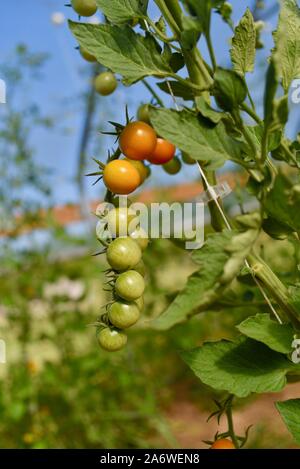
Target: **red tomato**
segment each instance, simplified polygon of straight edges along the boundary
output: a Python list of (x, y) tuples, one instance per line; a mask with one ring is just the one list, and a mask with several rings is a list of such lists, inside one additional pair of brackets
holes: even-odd
[(212, 444), (211, 449), (236, 449), (233, 443), (228, 439), (225, 438), (217, 440)]
[(157, 139), (156, 134), (152, 127), (146, 123), (141, 121), (137, 121), (128, 124), (121, 133), (119, 141), (119, 145), (120, 149), (125, 156), (130, 159), (135, 160), (142, 160), (147, 159), (150, 154), (154, 151), (156, 145)]
[(164, 164), (168, 162), (174, 157), (176, 149), (174, 145), (168, 141), (161, 138), (157, 138), (157, 141), (156, 146), (152, 154), (147, 158), (151, 163), (159, 165)]

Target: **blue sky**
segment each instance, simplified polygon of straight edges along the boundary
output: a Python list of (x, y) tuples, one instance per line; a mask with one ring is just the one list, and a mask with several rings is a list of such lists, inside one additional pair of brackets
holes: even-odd
[[(53, 24), (51, 17), (54, 12), (62, 12), (66, 18), (77, 19), (71, 8), (64, 7), (66, 0), (10, 0), (2, 5), (0, 37), (0, 62), (8, 60), (17, 44), (26, 43), (32, 52), (47, 52), (50, 57), (45, 67), (42, 80), (29, 90), (20, 90), (20, 100), (28, 99), (27, 93), (31, 92), (30, 99), (39, 104), (45, 114), (57, 116), (60, 124), (70, 130), (65, 134), (59, 129), (45, 130), (34, 133), (32, 143), (36, 150), (36, 159), (53, 169), (51, 184), (53, 188), (53, 198), (55, 203), (63, 203), (77, 200), (78, 196), (77, 189), (73, 179), (76, 167), (76, 160), (82, 120), (79, 103), (79, 97), (87, 88), (88, 73), (82, 73), (89, 65), (83, 61), (75, 48), (76, 44), (65, 22), (60, 27)], [(127, 102), (132, 117), (140, 102), (145, 102), (150, 98), (149, 94), (140, 83), (129, 89), (120, 84), (116, 93), (110, 97), (99, 98), (99, 127), (107, 129), (106, 119), (124, 120), (124, 107)], [(232, 33), (216, 14), (213, 21), (213, 41), (219, 65), (229, 66), (228, 44)], [(166, 185), (190, 180), (196, 177), (194, 167), (185, 167), (179, 176), (169, 177), (159, 168), (155, 168), (149, 185)], [(234, 19), (236, 23), (243, 13), (247, 5), (252, 5), (253, 1), (234, 0)], [(255, 81), (255, 75), (249, 78), (249, 85), (254, 84), (254, 96), (259, 104), (262, 99), (262, 89)], [(87, 180), (90, 198), (101, 196), (103, 189), (99, 186), (91, 187), (91, 181)], [(272, 46), (270, 34), (274, 21), (274, 17), (268, 26), (264, 38), (267, 48)], [(103, 140), (103, 154), (90, 155), (105, 159), (104, 148), (112, 144), (99, 135), (94, 136)], [(259, 52), (256, 61), (266, 68), (266, 52)], [(157, 17), (157, 11), (150, 0), (150, 13), (153, 18)], [(166, 94), (163, 99), (167, 105), (173, 105)], [(294, 133), (293, 123), (288, 131)], [(299, 111), (295, 108), (292, 112), (296, 116)], [(88, 169), (95, 168), (92, 161)], [(9, 99), (9, 84), (7, 100)]]

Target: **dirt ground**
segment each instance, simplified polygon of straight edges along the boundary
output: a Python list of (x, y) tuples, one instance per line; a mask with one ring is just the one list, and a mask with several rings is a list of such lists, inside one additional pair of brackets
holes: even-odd
[[(274, 448), (297, 448), (275, 407), (274, 402), (299, 397), (300, 389), (300, 383), (290, 384), (282, 393), (272, 393), (257, 397), (253, 402), (249, 403), (244, 407), (234, 410), (234, 422), (236, 434), (243, 435), (248, 425), (253, 425), (248, 442), (247, 447)], [(220, 433), (226, 430), (226, 419), (222, 418), (219, 429), (215, 418), (206, 423), (209, 412), (201, 411), (196, 405), (191, 402), (180, 399), (180, 403), (172, 404), (167, 411), (166, 417), (177, 440), (180, 448), (205, 448), (209, 447), (201, 440), (211, 440), (218, 429)]]

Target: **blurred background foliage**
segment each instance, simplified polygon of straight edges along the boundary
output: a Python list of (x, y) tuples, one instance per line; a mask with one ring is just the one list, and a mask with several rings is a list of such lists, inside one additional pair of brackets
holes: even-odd
[[(206, 418), (213, 409), (211, 391), (200, 383), (181, 361), (178, 351), (195, 347), (204, 341), (234, 336), (237, 332), (233, 326), (261, 306), (261, 298), (255, 298), (250, 285), (234, 282), (227, 293), (227, 300), (214, 311), (209, 311), (166, 333), (153, 330), (149, 326), (151, 319), (159, 314), (183, 285), (194, 268), (187, 253), (168, 240), (154, 240), (145, 255), (147, 274), (146, 308), (142, 320), (130, 331), (128, 345), (124, 351), (112, 354), (105, 353), (98, 348), (92, 323), (106, 300), (103, 290), (104, 259), (90, 256), (96, 249), (94, 229), (68, 229), (61, 226), (47, 213), (47, 237), (43, 230), (23, 232), (24, 228), (39, 222), (40, 208), (53, 206), (52, 189), (61, 182), (58, 174), (36, 155), (34, 134), (57, 129), (63, 134), (68, 134), (63, 114), (45, 113), (31, 92), (43, 78), (45, 64), (51, 59), (48, 54), (32, 52), (25, 44), (16, 46), (9, 60), (0, 64), (0, 75), (10, 83), (9, 102), (1, 109), (0, 136), (0, 337), (6, 341), (7, 363), (0, 366), (0, 446), (4, 448), (140, 448), (163, 447), (205, 447), (200, 440), (212, 438), (217, 428), (216, 422), (206, 425)], [(114, 103), (103, 105), (104, 101), (94, 96), (90, 86), (90, 78), (96, 72), (91, 65), (84, 72), (87, 82), (86, 90), (75, 99), (67, 99), (59, 104), (61, 109), (79, 113), (81, 120), (81, 131), (77, 150), (72, 157), (75, 162), (74, 181), (77, 185), (83, 212), (87, 212), (84, 178), (88, 156), (101, 153), (102, 143), (94, 138), (105, 113), (105, 121), (115, 114)], [(296, 278), (300, 252), (296, 245), (285, 241), (272, 241), (267, 236), (259, 241), (261, 252), (281, 277)], [(253, 447), (292, 447), (290, 436), (261, 420), (253, 431), (249, 444)], [(227, 201), (228, 209), (250, 201), (242, 190)], [(239, 419), (244, 407), (256, 397), (236, 403)], [(241, 304), (232, 308), (232, 301), (238, 298)], [(272, 407), (273, 396), (264, 406)], [(245, 426), (252, 423), (250, 414)], [(185, 435), (189, 425), (192, 433)]]

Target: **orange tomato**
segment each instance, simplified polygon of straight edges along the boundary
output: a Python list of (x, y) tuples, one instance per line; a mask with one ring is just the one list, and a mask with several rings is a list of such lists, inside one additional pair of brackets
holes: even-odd
[(153, 152), (147, 159), (152, 163), (157, 165), (164, 164), (168, 162), (174, 157), (176, 149), (174, 145), (168, 141), (161, 138), (157, 138), (157, 141), (156, 146)]
[(135, 160), (143, 160), (148, 158), (148, 156), (152, 154), (156, 146), (157, 140), (156, 134), (152, 127), (146, 123), (141, 121), (137, 121), (128, 124), (123, 130), (120, 136), (119, 145), (120, 149), (125, 156), (130, 159)]
[(236, 449), (234, 445), (231, 440), (224, 438), (222, 439), (217, 440), (212, 444), (211, 449)]
[(126, 195), (132, 192), (140, 185), (141, 181), (140, 175), (138, 171), (129, 161), (123, 160), (113, 160), (106, 165), (103, 172), (103, 179), (106, 186), (112, 193), (117, 194)]

